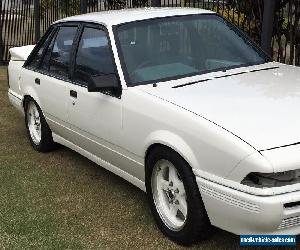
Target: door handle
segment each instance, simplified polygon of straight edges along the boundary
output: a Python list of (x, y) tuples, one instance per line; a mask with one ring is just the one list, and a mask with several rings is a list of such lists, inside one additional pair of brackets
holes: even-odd
[(70, 96), (74, 98), (77, 98), (77, 92), (73, 90), (70, 90)]
[(40, 85), (40, 79), (39, 78), (35, 78), (35, 83), (38, 85)]

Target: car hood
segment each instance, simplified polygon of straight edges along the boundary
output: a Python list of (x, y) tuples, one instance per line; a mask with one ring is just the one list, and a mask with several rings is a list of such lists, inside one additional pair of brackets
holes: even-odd
[(174, 104), (209, 120), (229, 131), (244, 140), (258, 150), (264, 150), (285, 145), (293, 144), (300, 141), (300, 68), (277, 63), (269, 63), (261, 65), (241, 68), (232, 70), (225, 72), (219, 72), (203, 75), (197, 78), (185, 78), (173, 81), (158, 83), (156, 87), (149, 85), (139, 86), (138, 88), (152, 95)]

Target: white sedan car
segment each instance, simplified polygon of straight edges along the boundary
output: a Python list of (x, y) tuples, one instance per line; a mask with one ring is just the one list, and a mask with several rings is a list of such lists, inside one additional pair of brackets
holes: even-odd
[(43, 152), (51, 150), (58, 144), (67, 146), (130, 182), (146, 192), (154, 218), (162, 232), (177, 243), (188, 245), (207, 237), (211, 225), (238, 234), (300, 234), (300, 68), (274, 62), (244, 34), (233, 25), (213, 12), (197, 9), (159, 8), (113, 11), (88, 14), (71, 17), (55, 22), (35, 46), (27, 46), (10, 49), (11, 59), (8, 67), (9, 79), (9, 97), (12, 104), (25, 115), (25, 122), (30, 142), (34, 149)]

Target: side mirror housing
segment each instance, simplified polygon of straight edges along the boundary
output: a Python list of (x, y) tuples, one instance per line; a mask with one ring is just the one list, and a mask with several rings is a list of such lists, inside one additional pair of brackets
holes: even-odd
[(121, 86), (120, 81), (117, 75), (113, 73), (112, 74), (100, 75), (96, 76), (92, 76), (89, 78), (88, 87), (88, 92), (101, 92), (112, 95), (118, 97), (122, 96), (121, 95)]

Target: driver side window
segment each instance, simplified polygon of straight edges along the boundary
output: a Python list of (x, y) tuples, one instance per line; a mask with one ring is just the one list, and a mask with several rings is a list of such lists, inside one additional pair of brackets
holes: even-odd
[(107, 75), (115, 73), (115, 68), (113, 62), (113, 57), (112, 52), (110, 48), (108, 39), (105, 31), (95, 28), (85, 27), (82, 34), (77, 51), (75, 63), (74, 78), (75, 81), (83, 85), (87, 86), (87, 79), (92, 76), (94, 77), (102, 75)]

